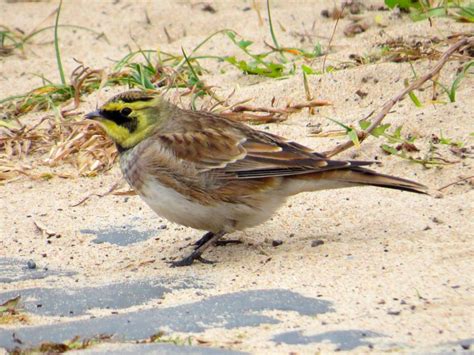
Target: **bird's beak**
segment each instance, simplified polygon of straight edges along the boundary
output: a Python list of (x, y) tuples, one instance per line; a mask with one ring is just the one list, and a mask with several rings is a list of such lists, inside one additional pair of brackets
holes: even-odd
[(96, 120), (102, 118), (102, 116), (99, 110), (95, 110), (85, 115), (85, 118), (88, 119)]

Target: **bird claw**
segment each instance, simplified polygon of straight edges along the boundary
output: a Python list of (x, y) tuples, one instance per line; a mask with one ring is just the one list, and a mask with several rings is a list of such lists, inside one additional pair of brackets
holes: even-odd
[(194, 261), (195, 260), (202, 262), (200, 263), (209, 264), (214, 264), (217, 262), (209, 260), (208, 260), (204, 258), (199, 254), (191, 253), (191, 254), (178, 261), (172, 261), (168, 262), (170, 265), (170, 267), (177, 267), (190, 266)]
[(218, 262), (210, 260), (204, 258), (200, 256), (196, 257), (195, 260), (197, 260), (201, 262), (201, 263), (208, 264), (213, 265), (211, 264), (215, 264)]
[(195, 247), (193, 252), (187, 256), (180, 260), (176, 261), (169, 262), (171, 265), (171, 267), (177, 267), (188, 266), (192, 264), (196, 259), (202, 263), (207, 264), (213, 264), (216, 262), (205, 259), (201, 256), (203, 252), (207, 249), (212, 245), (225, 245), (229, 243), (242, 243), (237, 240), (233, 240), (223, 241), (219, 243), (219, 239), (225, 234), (225, 232), (215, 233), (211, 232), (207, 232), (204, 236), (195, 243)]
[[(214, 246), (225, 246), (229, 244), (239, 244), (243, 243), (242, 241), (235, 239), (231, 240), (219, 240), (214, 243)], [(203, 242), (200, 240), (199, 240), (193, 244), (194, 246), (194, 250), (196, 250), (200, 247), (205, 243), (205, 241)]]

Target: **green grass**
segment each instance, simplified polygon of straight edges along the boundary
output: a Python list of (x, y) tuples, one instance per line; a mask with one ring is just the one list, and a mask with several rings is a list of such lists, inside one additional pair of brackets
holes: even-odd
[[(437, 151), (440, 145), (445, 145), (454, 146), (459, 148), (463, 146), (463, 143), (443, 136), (441, 131), (440, 137), (435, 140), (431, 139), (427, 152), (422, 156), (416, 156), (421, 150), (415, 144), (418, 138), (413, 135), (406, 135), (402, 134), (403, 125), (392, 129), (391, 124), (384, 124), (375, 128), (371, 135), (377, 138), (384, 138), (385, 142), (380, 145), (380, 148), (387, 154), (406, 160), (423, 165), (425, 168), (438, 167), (455, 163), (442, 157)], [(359, 123), (361, 129), (364, 130), (370, 126), (370, 122), (366, 120), (361, 120)]]
[(103, 37), (107, 42), (107, 38), (103, 34), (86, 27), (77, 25), (62, 25), (56, 24), (49, 26), (43, 27), (26, 34), (16, 29), (15, 30), (5, 26), (0, 25), (0, 56), (4, 56), (13, 54), (15, 50), (19, 50), (24, 51), (27, 44), (31, 43), (32, 40), (37, 36), (42, 33), (51, 30), (55, 31), (60, 28), (78, 30), (90, 32), (98, 37)]
[(97, 34), (97, 32), (82, 26), (66, 25), (59, 25), (60, 12), (62, 5), (62, 0), (61, 0), (56, 11), (55, 22), (54, 26), (45, 27), (25, 35), (14, 34), (4, 26), (0, 34), (0, 48), (7, 46), (7, 48), (16, 48), (23, 49), (25, 44), (40, 33), (50, 29), (54, 29), (54, 44), (57, 67), (60, 83), (56, 83), (46, 78), (43, 75), (33, 74), (38, 76), (42, 79), (43, 85), (34, 89), (27, 93), (8, 97), (0, 99), (0, 107), (5, 108), (2, 119), (9, 119), (14, 118), (31, 111), (40, 110), (48, 110), (75, 97), (76, 93), (76, 88), (72, 85), (66, 82), (59, 44), (59, 28), (61, 27), (85, 30)]
[[(193, 104), (198, 97), (207, 96), (216, 97), (200, 77), (206, 71), (201, 64), (201, 60), (205, 59), (228, 63), (237, 68), (246, 74), (281, 79), (295, 74), (297, 66), (296, 62), (312, 59), (322, 54), (321, 46), (316, 45), (312, 51), (296, 48), (282, 48), (261, 53), (254, 53), (249, 49), (254, 42), (242, 38), (233, 30), (225, 29), (212, 33), (187, 54), (183, 49), (181, 54), (176, 54), (154, 50), (142, 49), (128, 53), (116, 63), (104, 83), (102, 77), (98, 75), (89, 75), (86, 80), (79, 85), (75, 85), (66, 81), (59, 48), (59, 27), (60, 3), (56, 16), (54, 43), (56, 51), (56, 60), (60, 83), (56, 83), (43, 77), (44, 85), (34, 89), (26, 94), (11, 96), (0, 100), (0, 105), (6, 104), (9, 118), (16, 117), (34, 110), (46, 110), (51, 109), (51, 105), (57, 105), (76, 97), (96, 90), (101, 86), (125, 85), (131, 88), (137, 88), (145, 90), (152, 90), (162, 87), (166, 90), (174, 88), (184, 88), (193, 94)], [(238, 58), (234, 56), (196, 55), (197, 51), (201, 49), (211, 39), (221, 34), (228, 39), (242, 51), (244, 58)], [(292, 60), (284, 62), (274, 56), (284, 51), (292, 56)], [(309, 66), (303, 64), (302, 68), (309, 74), (316, 74)], [(78, 82), (84, 77), (75, 78)]]
[(456, 94), (462, 80), (468, 75), (473, 75), (473, 72), (470, 72), (469, 69), (474, 66), (474, 60), (470, 60), (472, 61), (467, 62), (459, 72), (456, 76), (453, 81), (449, 87), (442, 84), (436, 81), (435, 83), (439, 85), (447, 95), (449, 99), (450, 102), (455, 102), (456, 100)]
[(413, 21), (419, 21), (437, 17), (449, 17), (458, 21), (474, 23), (474, 1), (448, 0), (433, 1), (423, 0), (419, 0), (415, 1), (411, 0), (385, 0), (385, 4), (390, 8), (398, 7), (410, 11), (410, 16)]
[(66, 87), (66, 82), (64, 73), (64, 69), (62, 64), (61, 55), (59, 47), (59, 42), (58, 29), (60, 13), (62, 5), (62, 0), (60, 0), (58, 8), (56, 12), (55, 22), (54, 33), (54, 42), (57, 65), (62, 85)]

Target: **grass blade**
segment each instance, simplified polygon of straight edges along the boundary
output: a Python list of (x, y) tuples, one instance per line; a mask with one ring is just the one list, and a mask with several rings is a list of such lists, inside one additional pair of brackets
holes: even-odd
[(271, 13), (270, 8), (270, 0), (267, 0), (267, 10), (268, 14), (270, 31), (273, 43), (274, 43), (275, 47), (279, 50), (281, 49), (275, 35), (272, 23)]
[(59, 47), (58, 28), (60, 12), (62, 4), (62, 0), (60, 0), (56, 15), (54, 31), (54, 43), (58, 68), (60, 76), (61, 82), (64, 86), (66, 83), (63, 66), (62, 65), (61, 56)]

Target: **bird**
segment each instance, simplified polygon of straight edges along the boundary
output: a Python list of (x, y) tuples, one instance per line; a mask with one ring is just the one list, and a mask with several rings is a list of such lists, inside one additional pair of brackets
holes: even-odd
[(374, 161), (344, 160), (333, 160), (300, 144), (268, 132), (259, 131), (245, 124), (210, 112), (182, 109), (168, 101), (156, 91), (129, 90), (114, 96), (93, 112), (88, 113), (84, 118), (96, 121), (115, 144), (118, 151), (121, 170), (126, 181), (153, 211), (172, 222), (207, 232), (194, 245), (193, 251), (181, 259), (171, 262), (171, 266), (189, 266), (196, 260), (205, 263), (215, 263), (201, 256), (212, 245), (227, 242), (220, 239), (225, 235), (259, 225), (267, 220), (284, 204), (288, 197), (300, 193), (356, 186), (369, 185), (426, 194), (426, 187), (416, 182), (393, 176), (378, 173), (367, 168)]

